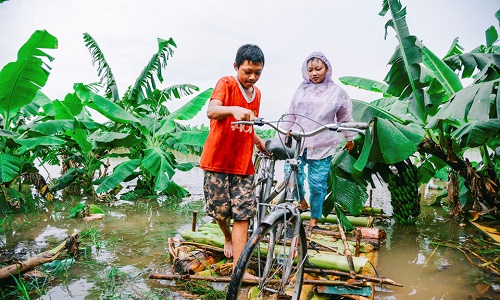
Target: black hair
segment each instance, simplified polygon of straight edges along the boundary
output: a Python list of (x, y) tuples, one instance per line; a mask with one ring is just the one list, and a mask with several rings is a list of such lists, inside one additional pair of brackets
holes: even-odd
[(317, 57), (313, 56), (314, 57), (309, 58), (306, 63), (307, 66), (309, 63), (314, 61), (315, 60), (321, 61), (327, 70), (328, 70), (328, 65), (321, 59)]
[(242, 63), (246, 60), (254, 64), (258, 64), (261, 63), (264, 65), (265, 60), (264, 59), (264, 55), (262, 51), (257, 45), (249, 44), (245, 44), (239, 48), (236, 54), (235, 62), (237, 67), (239, 68)]

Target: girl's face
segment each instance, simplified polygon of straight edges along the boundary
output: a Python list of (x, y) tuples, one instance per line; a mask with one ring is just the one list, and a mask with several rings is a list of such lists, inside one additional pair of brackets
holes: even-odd
[(307, 63), (307, 66), (308, 76), (311, 82), (316, 83), (314, 84), (320, 83), (324, 80), (327, 70), (325, 63), (321, 60), (317, 58), (313, 58), (312, 60)]
[(240, 83), (247, 89), (251, 88), (259, 79), (261, 75), (263, 68), (263, 64), (261, 63), (255, 64), (246, 60), (238, 68), (234, 62), (234, 67), (237, 72), (237, 77)]

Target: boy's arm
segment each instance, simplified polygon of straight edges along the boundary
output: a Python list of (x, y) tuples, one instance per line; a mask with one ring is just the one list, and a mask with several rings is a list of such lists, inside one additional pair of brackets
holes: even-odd
[(255, 120), (255, 116), (251, 110), (242, 107), (236, 106), (223, 106), (222, 101), (216, 99), (212, 99), (209, 103), (207, 111), (207, 115), (209, 119), (213, 119), (218, 120), (225, 118), (229, 116), (233, 116), (237, 121), (251, 121)]
[(266, 151), (265, 142), (262, 138), (260, 138), (254, 130), (254, 143), (260, 152), (264, 152)]

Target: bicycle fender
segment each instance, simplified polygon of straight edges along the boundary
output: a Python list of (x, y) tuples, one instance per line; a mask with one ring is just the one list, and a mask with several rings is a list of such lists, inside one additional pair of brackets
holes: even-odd
[(277, 219), (282, 218), (288, 218), (292, 216), (293, 215), (288, 208), (282, 207), (284, 208), (279, 208), (272, 211), (267, 215), (264, 218), (261, 222), (262, 223), (271, 226)]

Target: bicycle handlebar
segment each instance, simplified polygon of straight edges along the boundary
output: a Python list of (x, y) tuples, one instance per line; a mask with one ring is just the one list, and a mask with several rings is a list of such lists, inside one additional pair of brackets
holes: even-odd
[(277, 125), (273, 124), (276, 121), (268, 121), (262, 118), (258, 118), (253, 121), (240, 121), (232, 122), (232, 124), (256, 125), (259, 126), (268, 125), (280, 133), (286, 135), (298, 136), (303, 137), (307, 137), (315, 135), (326, 130), (339, 131), (352, 131), (357, 132), (363, 134), (365, 129), (369, 127), (369, 123), (359, 122), (335, 123), (323, 125), (314, 130), (307, 132), (290, 132), (278, 127)]

